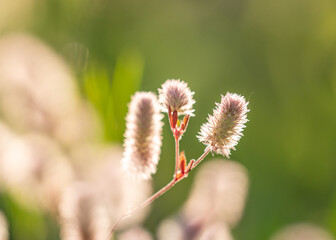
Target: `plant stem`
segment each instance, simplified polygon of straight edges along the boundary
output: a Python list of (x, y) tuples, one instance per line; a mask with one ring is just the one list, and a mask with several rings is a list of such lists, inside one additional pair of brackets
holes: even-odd
[[(198, 165), (207, 155), (211, 150), (211, 148), (206, 148), (203, 154), (196, 160), (191, 169), (180, 177), (176, 178), (177, 170), (176, 172), (177, 167), (175, 169), (175, 175), (173, 179), (165, 186), (159, 190), (145, 201), (136, 207), (129, 211), (126, 215), (122, 217), (115, 223), (110, 232), (108, 236), (108, 240), (112, 237), (113, 233), (122, 221), (126, 219), (132, 215), (135, 212), (147, 206), (155, 200), (161, 196), (169, 190), (177, 183), (188, 176), (188, 173)], [(177, 139), (176, 142), (176, 156), (178, 161), (179, 154), (179, 147), (178, 142), (179, 144), (179, 139)], [(178, 162), (177, 160), (175, 165), (178, 166)]]
[(210, 147), (207, 147), (202, 155), (196, 160), (192, 166), (192, 169), (194, 169), (206, 156), (210, 153), (211, 149)]
[[(177, 167), (175, 169), (175, 175), (173, 179), (165, 186), (159, 190), (145, 201), (141, 204), (131, 210), (124, 216), (117, 221), (111, 230), (108, 239), (111, 239), (113, 233), (118, 226), (120, 222), (131, 216), (134, 212), (143, 208), (147, 206), (155, 200), (161, 196), (169, 190), (177, 183), (189, 175), (187, 173), (183, 176), (178, 178), (176, 178), (177, 170), (176, 172)], [(195, 162), (190, 170), (190, 171), (196, 167), (207, 155), (211, 150), (210, 148), (206, 148), (204, 152)], [(176, 151), (177, 149), (176, 155), (177, 159), (178, 160), (179, 154), (178, 151), (179, 147), (178, 146), (179, 140), (177, 140), (176, 143)], [(177, 165), (178, 167), (178, 161), (177, 160), (176, 163), (176, 167)]]
[(175, 165), (174, 178), (176, 178), (179, 168), (179, 137), (174, 136), (175, 142)]
[(146, 207), (147, 206), (155, 200), (165, 193), (170, 189), (177, 183), (184, 178), (176, 179), (174, 178), (173, 180), (168, 183), (168, 184), (159, 190), (145, 201), (141, 204), (129, 211), (126, 215), (122, 217), (115, 223), (110, 232), (108, 236), (108, 239), (111, 239), (113, 233), (122, 221), (126, 219), (132, 215), (136, 211)]

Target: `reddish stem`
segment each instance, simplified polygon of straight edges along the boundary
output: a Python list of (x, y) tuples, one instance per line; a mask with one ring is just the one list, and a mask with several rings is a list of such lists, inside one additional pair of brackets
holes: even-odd
[(176, 178), (178, 174), (179, 166), (179, 136), (178, 138), (175, 134), (174, 138), (175, 140), (175, 165), (174, 178)]
[(153, 195), (150, 197), (144, 202), (138, 206), (129, 211), (128, 213), (117, 221), (112, 228), (108, 236), (108, 240), (112, 238), (113, 233), (122, 221), (126, 219), (131, 216), (134, 212), (143, 208), (147, 206), (155, 200), (161, 196), (174, 186), (177, 183), (188, 176), (188, 173), (198, 165), (207, 155), (211, 150), (211, 148), (206, 148), (203, 154), (194, 162), (191, 160), (193, 163), (188, 170), (177, 177), (177, 173), (174, 177), (168, 184), (159, 190)]
[(204, 150), (204, 153), (195, 161), (191, 167), (191, 169), (194, 169), (206, 156), (210, 153), (211, 149), (212, 148), (208, 147)]
[(124, 216), (119, 219), (114, 225), (109, 233), (108, 238), (106, 239), (110, 240), (111, 239), (114, 232), (121, 222), (129, 217), (135, 212), (138, 210), (145, 208), (147, 206), (155, 200), (165, 193), (170, 189), (177, 183), (185, 177), (180, 177), (182, 178), (176, 179), (175, 178), (171, 181), (165, 186), (159, 190), (145, 201), (141, 204), (131, 210)]
[(173, 111), (172, 120), (172, 124), (174, 129), (176, 129), (177, 121), (178, 119), (178, 115), (176, 110)]
[(188, 176), (188, 173), (198, 165), (207, 155), (211, 151), (211, 147), (207, 147), (204, 152), (196, 161), (192, 159), (185, 170), (179, 172), (180, 168), (179, 163), (180, 156), (179, 149), (179, 143), (180, 137), (185, 131), (189, 121), (189, 115), (184, 118), (182, 123), (179, 129), (177, 127), (177, 122), (178, 118), (176, 109), (171, 115), (171, 109), (169, 105), (168, 111), (168, 115), (170, 126), (174, 136), (175, 144), (175, 165), (174, 178), (165, 186), (159, 190), (145, 201), (141, 204), (131, 210), (124, 216), (119, 219), (114, 225), (108, 235), (108, 239), (111, 239), (113, 233), (122, 221), (126, 219), (131, 216), (134, 212), (143, 208), (147, 206), (165, 193), (170, 189), (177, 183)]
[(174, 129), (172, 122), (171, 108), (169, 105), (168, 110), (168, 118), (170, 126), (173, 132), (173, 127)]

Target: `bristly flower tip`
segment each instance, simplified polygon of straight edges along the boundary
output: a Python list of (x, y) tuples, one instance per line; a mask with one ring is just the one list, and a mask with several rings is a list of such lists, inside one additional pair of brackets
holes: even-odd
[(206, 145), (211, 149), (212, 153), (214, 152), (218, 154), (221, 154), (229, 158), (230, 152), (231, 149), (235, 150), (235, 146), (243, 135), (242, 132), (245, 127), (245, 123), (248, 121), (247, 117), (247, 113), (249, 110), (247, 107), (248, 103), (243, 96), (236, 94), (227, 92), (225, 96), (221, 95), (221, 102), (216, 104), (217, 107), (213, 110), (213, 115), (209, 115), (208, 122), (203, 124), (199, 133), (198, 137), (199, 141)]
[(163, 85), (162, 83), (161, 89), (158, 90), (159, 94), (159, 102), (161, 106), (162, 111), (167, 112), (170, 106), (172, 113), (176, 110), (178, 114), (183, 115), (189, 115), (194, 116), (194, 110), (192, 107), (195, 102), (193, 98), (194, 92), (192, 92), (188, 86), (188, 84), (180, 80), (171, 79), (173, 80), (167, 80)]
[(158, 163), (159, 159), (161, 144), (161, 135), (163, 123), (161, 122), (163, 116), (160, 112), (160, 107), (156, 95), (150, 92), (137, 92), (132, 98), (129, 106), (129, 110), (126, 119), (126, 130), (124, 136), (125, 137), (124, 144), (124, 156), (122, 160), (123, 167), (133, 176), (136, 178), (149, 179), (156, 171), (156, 167)]

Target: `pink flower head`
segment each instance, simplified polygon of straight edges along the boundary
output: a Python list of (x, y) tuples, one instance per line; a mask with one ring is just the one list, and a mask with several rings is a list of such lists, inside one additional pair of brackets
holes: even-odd
[(171, 79), (173, 80), (168, 80), (161, 86), (162, 88), (158, 90), (159, 94), (159, 102), (163, 110), (161, 111), (168, 112), (169, 105), (172, 112), (176, 110), (180, 114), (185, 115), (189, 115), (193, 116), (194, 109), (192, 109), (192, 105), (196, 102), (193, 99), (194, 92), (192, 92), (186, 83), (182, 81)]
[(199, 133), (198, 137), (199, 141), (211, 148), (211, 151), (229, 157), (231, 149), (235, 150), (235, 146), (243, 135), (242, 132), (245, 126), (244, 124), (248, 121), (246, 116), (249, 109), (247, 109), (248, 101), (247, 103), (244, 97), (237, 94), (233, 94), (228, 92), (225, 96), (221, 96), (221, 102), (216, 104), (217, 108), (213, 109), (213, 115), (209, 115), (208, 122), (203, 124)]
[(147, 179), (156, 172), (156, 167), (158, 163), (159, 159), (161, 144), (161, 135), (163, 123), (161, 122), (163, 116), (160, 112), (160, 107), (157, 101), (156, 95), (150, 92), (137, 92), (132, 98), (131, 102), (129, 105), (129, 111), (125, 121), (127, 121), (126, 128), (124, 146), (125, 147), (124, 154), (122, 161), (123, 167), (135, 176), (140, 178)]

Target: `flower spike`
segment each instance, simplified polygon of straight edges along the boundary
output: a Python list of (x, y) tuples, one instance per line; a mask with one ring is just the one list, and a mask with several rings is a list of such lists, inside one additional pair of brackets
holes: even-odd
[(129, 105), (129, 111), (126, 118), (127, 122), (126, 128), (124, 145), (125, 149), (122, 161), (124, 168), (135, 174), (136, 177), (147, 179), (156, 172), (156, 167), (158, 163), (159, 159), (161, 144), (161, 135), (163, 123), (162, 122), (162, 115), (155, 94), (148, 92), (138, 92), (133, 96), (130, 104)]
[(242, 132), (245, 126), (244, 124), (248, 121), (246, 113), (250, 110), (246, 108), (248, 104), (243, 96), (237, 94), (233, 94), (228, 92), (226, 95), (221, 97), (221, 102), (216, 104), (217, 108), (214, 109), (213, 114), (208, 116), (208, 122), (203, 124), (199, 133), (198, 137), (199, 141), (206, 145), (211, 149), (212, 153), (214, 152), (218, 154), (221, 154), (229, 158), (230, 152), (231, 149), (235, 150), (235, 146), (238, 142), (242, 135)]
[(189, 115), (193, 116), (194, 111), (192, 107), (195, 102), (193, 98), (194, 92), (192, 92), (186, 83), (182, 81), (171, 79), (173, 80), (168, 80), (161, 86), (162, 88), (158, 90), (159, 94), (159, 102), (161, 106), (163, 112), (169, 112), (169, 106), (171, 112), (175, 112), (182, 115)]

